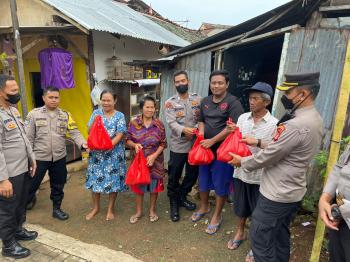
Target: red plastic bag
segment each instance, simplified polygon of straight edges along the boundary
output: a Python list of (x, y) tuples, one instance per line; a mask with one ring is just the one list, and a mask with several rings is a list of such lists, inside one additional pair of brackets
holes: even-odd
[(150, 184), (151, 180), (150, 172), (148, 167), (147, 165), (147, 161), (142, 150), (139, 150), (130, 166), (126, 175), (126, 179), (125, 181), (126, 185), (132, 186), (135, 185), (145, 185)]
[(111, 140), (103, 124), (102, 118), (99, 114), (95, 119), (93, 124), (91, 127), (88, 138), (87, 142), (88, 144), (88, 148), (91, 150), (109, 150), (113, 149), (112, 141)]
[(224, 141), (221, 144), (217, 151), (217, 160), (225, 162), (228, 162), (232, 160), (232, 156), (228, 153), (230, 152), (233, 153), (242, 157), (244, 157), (252, 155), (247, 145), (243, 142), (241, 142), (242, 136), (242, 135), (238, 127), (232, 133), (228, 135)]
[(210, 148), (207, 149), (201, 146), (200, 143), (204, 138), (203, 135), (199, 135), (198, 131), (195, 132), (195, 133), (197, 137), (192, 148), (189, 152), (188, 156), (188, 160), (189, 164), (194, 165), (207, 165), (211, 163), (214, 159), (214, 155)]

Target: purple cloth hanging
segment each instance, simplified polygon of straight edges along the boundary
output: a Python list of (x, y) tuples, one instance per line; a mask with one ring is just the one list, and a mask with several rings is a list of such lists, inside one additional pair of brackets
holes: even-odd
[(40, 51), (38, 57), (40, 63), (41, 75), (41, 88), (45, 89), (49, 86), (53, 86), (61, 89), (72, 88), (75, 86), (73, 74), (73, 57), (71, 53), (63, 49), (59, 48), (48, 48)]

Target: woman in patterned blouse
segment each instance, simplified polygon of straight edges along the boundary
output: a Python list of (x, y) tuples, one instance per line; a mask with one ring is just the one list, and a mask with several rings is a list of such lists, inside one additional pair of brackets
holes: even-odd
[(109, 202), (106, 220), (110, 220), (114, 219), (114, 206), (116, 201), (117, 193), (126, 191), (125, 178), (126, 169), (125, 150), (124, 141), (123, 137), (126, 132), (126, 126), (124, 114), (115, 110), (115, 105), (117, 101), (116, 95), (110, 90), (104, 90), (101, 94), (102, 109), (98, 109), (93, 112), (88, 123), (89, 129), (98, 115), (102, 117), (104, 126), (112, 141), (113, 149), (105, 151), (95, 150), (90, 152), (87, 173), (86, 188), (92, 191), (93, 208), (86, 216), (87, 221), (91, 219), (100, 211), (100, 198), (101, 194), (109, 194)]
[(156, 213), (156, 204), (158, 193), (164, 191), (163, 178), (165, 174), (163, 150), (166, 148), (166, 138), (164, 126), (162, 122), (154, 117), (156, 109), (155, 107), (156, 103), (154, 97), (146, 96), (143, 101), (140, 102), (140, 108), (142, 111), (142, 115), (131, 121), (128, 129), (126, 141), (127, 146), (135, 150), (136, 154), (139, 150), (143, 150), (145, 156), (147, 160), (147, 163), (150, 169), (151, 179), (151, 183), (148, 185), (137, 185), (129, 187), (136, 195), (136, 213), (130, 219), (130, 223), (134, 224), (142, 217), (143, 203), (143, 197), (145, 192), (150, 192), (150, 202), (149, 217), (151, 222), (155, 222), (159, 219)]

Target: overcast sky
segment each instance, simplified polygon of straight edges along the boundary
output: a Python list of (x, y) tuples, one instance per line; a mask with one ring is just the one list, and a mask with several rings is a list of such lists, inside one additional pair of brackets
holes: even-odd
[[(288, 0), (144, 0), (147, 4), (151, 4), (152, 8), (158, 12), (163, 16), (173, 21), (180, 21), (189, 20), (187, 27), (194, 29), (198, 29), (202, 22), (230, 25), (234, 25), (238, 24), (274, 8), (290, 1)], [(186, 23), (179, 23), (182, 25), (186, 26)]]

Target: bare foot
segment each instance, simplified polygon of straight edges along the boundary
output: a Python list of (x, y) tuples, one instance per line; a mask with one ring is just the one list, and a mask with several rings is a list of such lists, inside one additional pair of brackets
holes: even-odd
[(109, 221), (114, 219), (115, 217), (114, 213), (112, 212), (107, 212), (106, 220)]
[(98, 215), (99, 210), (97, 209), (92, 209), (86, 216), (86, 220), (91, 220), (97, 213)]

